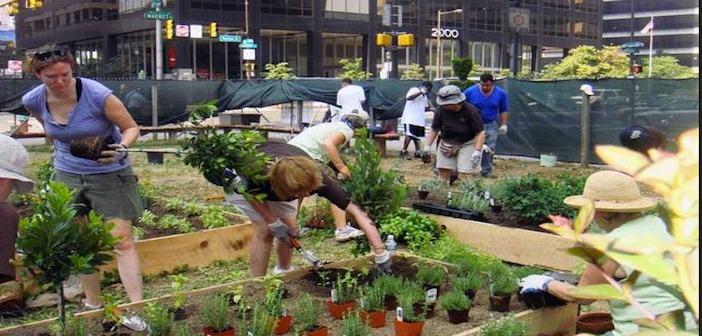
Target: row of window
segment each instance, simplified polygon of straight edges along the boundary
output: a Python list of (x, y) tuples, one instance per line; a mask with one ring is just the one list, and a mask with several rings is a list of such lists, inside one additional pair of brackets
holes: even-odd
[(119, 16), (118, 10), (115, 8), (109, 8), (105, 9), (101, 8), (85, 8), (71, 12), (59, 14), (52, 17), (37, 20), (29, 21), (26, 26), (30, 29), (22, 29), (18, 31), (18, 37), (28, 37), (35, 33), (45, 32), (61, 26), (69, 26), (87, 22), (109, 20), (117, 20)]

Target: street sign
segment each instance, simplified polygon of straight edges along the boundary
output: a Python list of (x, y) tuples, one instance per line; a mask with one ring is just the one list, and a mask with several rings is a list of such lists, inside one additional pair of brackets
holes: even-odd
[(508, 16), (509, 20), (509, 27), (516, 31), (525, 31), (529, 30), (530, 26), (530, 10), (523, 8), (509, 8), (509, 12)]
[(175, 33), (176, 37), (189, 37), (189, 26), (187, 25), (176, 25), (176, 28)]
[(203, 36), (203, 26), (201, 25), (190, 25), (190, 37), (193, 38), (202, 38)]
[(143, 14), (146, 19), (157, 20), (170, 20), (174, 19), (172, 13), (165, 11), (150, 11)]
[(255, 49), (257, 48), (257, 44), (256, 43), (255, 44), (253, 39), (245, 39), (241, 42), (240, 47), (240, 48), (245, 49)]
[(252, 61), (256, 59), (256, 51), (253, 49), (244, 49), (243, 52), (243, 60), (248, 61)]
[(238, 43), (242, 42), (242, 37), (239, 35), (219, 35), (219, 41), (222, 42), (231, 42)]
[(22, 66), (23, 62), (20, 60), (8, 60), (8, 65), (7, 67), (10, 72), (21, 72), (22, 70)]
[(643, 42), (635, 41), (628, 41), (623, 43), (620, 47), (625, 53), (633, 54), (639, 51), (639, 49), (640, 49), (644, 47), (644, 43)]

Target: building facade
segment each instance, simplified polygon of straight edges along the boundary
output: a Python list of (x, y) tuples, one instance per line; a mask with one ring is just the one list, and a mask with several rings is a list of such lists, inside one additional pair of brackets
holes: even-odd
[[(203, 25), (205, 38), (176, 37), (163, 42), (164, 74), (191, 72), (202, 78), (240, 78), (244, 72), (242, 53), (237, 43), (224, 43), (208, 37), (207, 28), (211, 22), (216, 22), (219, 34), (242, 34), (256, 42), (256, 67), (259, 73), (266, 63), (288, 62), (297, 76), (332, 77), (342, 72), (338, 61), (345, 58), (362, 58), (365, 69), (379, 76), (393, 59), (401, 70), (414, 63), (419, 64), (435, 76), (452, 76), (451, 58), (469, 56), (486, 71), (496, 71), (510, 67), (510, 58), (514, 66), (538, 70), (547, 60), (542, 59), (545, 50), (565, 52), (579, 45), (601, 45), (602, 21), (602, 0), (295, 0), (169, 0), (165, 9), (173, 14), (175, 25)], [(32, 11), (21, 11), (17, 18), (18, 47), (29, 51), (51, 43), (69, 45), (75, 50), (81, 73), (98, 76), (153, 76), (155, 69), (155, 21), (143, 18), (153, 0), (57, 0), (45, 2), (42, 8)], [(390, 51), (376, 45), (376, 33), (414, 33), (415, 46)], [(518, 32), (510, 27), (515, 18), (509, 8), (520, 8), (521, 20), (528, 17), (528, 22), (518, 22), (522, 30)], [(435, 36), (439, 16), (445, 36), (439, 38)]]
[(653, 55), (670, 55), (679, 59), (681, 64), (695, 68), (699, 73), (699, 0), (603, 0), (603, 45), (619, 45), (628, 41), (639, 41), (645, 45), (637, 55), (641, 57), (647, 57), (649, 53), (650, 34), (640, 32), (649, 22), (653, 17)]

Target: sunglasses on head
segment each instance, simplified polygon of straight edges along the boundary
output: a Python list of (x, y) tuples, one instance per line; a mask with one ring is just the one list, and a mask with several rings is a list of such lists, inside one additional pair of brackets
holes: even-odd
[(47, 51), (37, 53), (34, 55), (34, 59), (42, 62), (47, 60), (54, 56), (61, 57), (66, 57), (68, 53), (68, 50), (64, 48), (58, 48), (58, 49)]

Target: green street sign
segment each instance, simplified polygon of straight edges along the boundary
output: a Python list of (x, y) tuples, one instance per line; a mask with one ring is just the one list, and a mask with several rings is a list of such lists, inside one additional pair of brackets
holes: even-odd
[(623, 43), (620, 47), (624, 52), (629, 53), (635, 53), (639, 51), (639, 49), (640, 49), (644, 47), (644, 43), (643, 42), (635, 41), (628, 41)]
[(172, 13), (165, 11), (150, 11), (143, 14), (146, 19), (157, 20), (170, 20), (174, 19)]
[(242, 37), (239, 35), (219, 35), (219, 41), (222, 42), (229, 42), (238, 43), (242, 42)]

